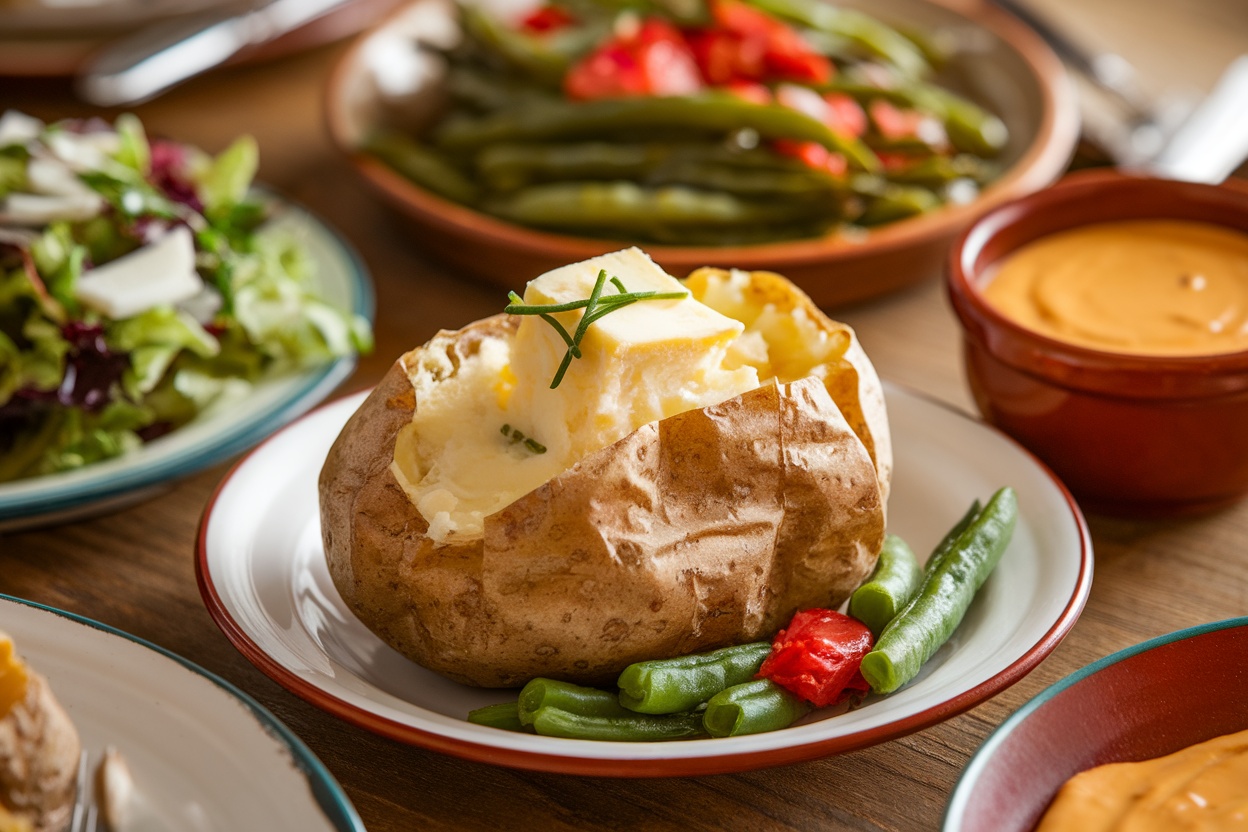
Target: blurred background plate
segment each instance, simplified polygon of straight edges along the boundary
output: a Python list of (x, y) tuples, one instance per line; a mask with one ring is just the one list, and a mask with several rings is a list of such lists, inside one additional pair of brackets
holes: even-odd
[(266, 442), (231, 471), (207, 507), (201, 524), (196, 565), (201, 594), (213, 618), (244, 656), (289, 690), (349, 722), (397, 740), (484, 763), (553, 772), (624, 777), (698, 776), (787, 764), (866, 747), (928, 727), (963, 712), (1017, 682), (1052, 651), (1075, 623), (1092, 585), (1092, 550), (1081, 513), (1058, 480), (1011, 440), (982, 423), (895, 386), (886, 387), (896, 465), (889, 507), (889, 526), (922, 553), (930, 551), (973, 501), (1008, 483), (1017, 490), (1021, 515), (1011, 544), (953, 636), (909, 685), (889, 696), (869, 698), (860, 708), (837, 715), (835, 709), (820, 710), (788, 729), (750, 736), (660, 743), (620, 743), (561, 739), (506, 731), (465, 722), (469, 710), (514, 698), (517, 692), (466, 687), (418, 666), (379, 640), (347, 608), (330, 579), (322, 549), (316, 479), (328, 449), (365, 394), (348, 397), (321, 408)]
[(121, 752), (134, 778), (136, 790), (151, 813), (144, 812), (144, 821), (160, 820), (161, 832), (205, 832), (212, 830), (264, 830), (268, 832), (364, 832), (364, 826), (340, 786), (308, 748), (260, 704), (220, 678), (160, 648), (102, 624), (68, 613), (0, 594), (0, 629), (12, 637), (19, 655), (48, 680), (54, 693), (73, 721), (93, 765), (107, 745)]
[(1027, 832), (1033, 828), (1062, 784), (1075, 774), (1098, 765), (1155, 758), (1222, 735), (1248, 729), (1248, 618), (1240, 617), (1185, 629), (1149, 640), (1096, 661), (1041, 692), (1009, 718), (987, 740), (967, 766), (951, 798), (944, 821), (944, 832)]
[[(1004, 12), (988, 4), (902, 0), (881, 0), (872, 3), (850, 2), (884, 21), (942, 34), (962, 47), (946, 69), (963, 92), (1000, 116), (1011, 133), (1003, 155), (1006, 171), (970, 203), (944, 206), (924, 215), (883, 226), (857, 237), (837, 236), (756, 245), (719, 247), (646, 245), (647, 251), (670, 272), (680, 277), (703, 265), (774, 270), (785, 274), (825, 307), (877, 296), (937, 275), (952, 238), (979, 213), (1006, 200), (1048, 186), (1067, 167), (1077, 141), (1079, 122), (1074, 88), (1057, 58), (1033, 32)], [(556, 234), (515, 225), (442, 198), (412, 183), (377, 159), (359, 152), (358, 146), (378, 124), (417, 124), (436, 107), (441, 85), (433, 61), (415, 51), (416, 40), (444, 43), (458, 31), (449, 0), (417, 0), (359, 39), (340, 61), (327, 89), (327, 116), (332, 138), (376, 193), (411, 220), (421, 247), (471, 275), (511, 290), (550, 268), (620, 248), (621, 242)]]
[[(353, 371), (357, 359), (348, 357), (301, 372), (271, 376), (258, 382), (247, 397), (224, 406), (212, 405), (183, 427), (146, 444), (132, 453), (64, 473), (0, 483), (0, 532), (48, 524), (101, 513), (145, 499), (171, 482), (223, 461), (253, 445), (330, 395)], [(306, 249), (315, 268), (313, 280), (318, 293), (331, 304), (372, 319), (374, 302), (371, 281), (361, 261), (338, 235), (309, 212), (285, 202), (280, 215), (274, 222), (295, 236)]]
[[(105, 0), (74, 2), (63, 0), (0, 0), (0, 77), (65, 77), (74, 75), (92, 57), (112, 41), (146, 27), (164, 24), (178, 18), (201, 14), (219, 14), (231, 11), (243, 12), (257, 4), (251, 0)], [(318, 46), (356, 34), (393, 8), (401, 0), (350, 0), (329, 13), (285, 35), (240, 53), (232, 63), (267, 60)]]

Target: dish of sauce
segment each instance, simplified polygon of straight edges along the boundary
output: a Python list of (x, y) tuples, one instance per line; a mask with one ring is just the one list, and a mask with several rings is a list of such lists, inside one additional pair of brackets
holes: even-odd
[(1194, 745), (1169, 755), (1147, 761), (1107, 764), (1082, 772), (1066, 782), (1037, 827), (1037, 832), (1062, 832), (1072, 830), (1087, 832), (1158, 832), (1181, 829), (1196, 832), (1219, 832), (1248, 829), (1248, 729)]
[(1060, 232), (1030, 242), (1005, 259), (982, 292), (988, 303), (1013, 321), (1043, 335), (1076, 345), (1113, 352), (1166, 356), (1210, 355), (1248, 350), (1248, 234), (1221, 226), (1180, 220), (1135, 220), (1093, 224)]

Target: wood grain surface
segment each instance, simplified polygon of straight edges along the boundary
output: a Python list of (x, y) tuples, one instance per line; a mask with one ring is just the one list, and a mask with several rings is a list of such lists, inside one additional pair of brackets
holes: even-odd
[[(930, 830), (938, 828), (946, 801), (966, 762), (991, 730), (1037, 691), (1099, 657), (1156, 635), (1204, 622), (1248, 614), (1248, 503), (1203, 518), (1164, 522), (1130, 522), (1089, 517), (1097, 558), (1091, 600), (1073, 632), (1049, 659), (1017, 685), (971, 711), (923, 732), (848, 755), (744, 774), (669, 780), (605, 780), (520, 772), (447, 757), (380, 738), (331, 717), (280, 688), (246, 661), (216, 628), (200, 601), (193, 569), (193, 545), (203, 505), (226, 469), (222, 466), (180, 482), (150, 501), (110, 516), (0, 538), (0, 591), (88, 616), (163, 646), (215, 672), (257, 698), (304, 740), (341, 782), (371, 832), (428, 829)], [(371, 386), (396, 356), (435, 333), (499, 311), (504, 301), (499, 292), (467, 281), (421, 256), (401, 222), (370, 196), (330, 146), (320, 122), (322, 88), (340, 45), (270, 63), (217, 72), (136, 110), (151, 131), (219, 150), (241, 131), (260, 140), (262, 179), (321, 215), (357, 247), (374, 276), (378, 298), (377, 347), (341, 392)], [(1171, 83), (1205, 90), (1236, 50), (1248, 45), (1248, 17), (1242, 0), (1189, 2), (1045, 0), (1037, 4), (1093, 30), (1096, 42), (1117, 49), (1141, 65), (1151, 87)], [(970, 410), (962, 375), (957, 328), (937, 279), (912, 290), (836, 313), (856, 328), (882, 376)], [(13, 107), (47, 119), (95, 112), (74, 100), (65, 82), (0, 81), (0, 109)]]

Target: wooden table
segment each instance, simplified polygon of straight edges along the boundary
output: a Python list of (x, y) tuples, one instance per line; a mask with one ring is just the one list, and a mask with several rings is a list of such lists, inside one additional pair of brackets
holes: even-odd
[[(289, 694), (248, 663), (227, 641), (205, 612), (195, 583), (192, 552), (201, 509), (226, 469), (223, 465), (178, 483), (159, 497), (111, 516), (0, 538), (0, 591), (88, 616), (163, 646), (215, 672), (259, 699), (308, 744), (343, 785), (371, 832), (419, 829), (836, 829), (929, 830), (937, 827), (949, 794), (971, 754), (995, 726), (1039, 690), (1099, 657), (1153, 636), (1212, 620), (1248, 614), (1248, 503), (1199, 519), (1168, 522), (1129, 522), (1090, 517), (1096, 552), (1096, 577), (1087, 609), (1067, 640), (1027, 678), (987, 703), (931, 729), (863, 751), (804, 764), (743, 774), (676, 780), (602, 780), (521, 772), (468, 762), (392, 742), (346, 724)], [(341, 47), (331, 47), (271, 64), (233, 69), (203, 78), (136, 110), (151, 130), (218, 150), (242, 130), (255, 134), (261, 146), (262, 178), (322, 215), (358, 247), (375, 278), (378, 297), (377, 348), (345, 387), (356, 390), (374, 383), (398, 354), (428, 338), (439, 327), (455, 327), (500, 309), (499, 291), (468, 282), (420, 255), (402, 224), (369, 195), (329, 145), (319, 120), (323, 80)], [(1208, 88), (1222, 66), (1248, 41), (1248, 19), (1237, 0), (1193, 2), (1044, 0), (1058, 18), (1087, 26), (1098, 44), (1118, 49), (1141, 67), (1147, 83)], [(882, 375), (970, 410), (962, 375), (957, 330), (938, 280), (913, 290), (837, 312), (856, 328)], [(64, 83), (0, 82), (0, 109), (14, 107), (48, 119), (91, 112), (74, 101)]]

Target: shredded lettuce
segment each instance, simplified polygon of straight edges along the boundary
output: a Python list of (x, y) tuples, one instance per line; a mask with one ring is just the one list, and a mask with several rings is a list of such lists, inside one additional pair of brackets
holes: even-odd
[[(102, 197), (99, 214), (85, 219), (67, 214), (38, 228), (0, 227), (0, 481), (67, 470), (131, 451), (150, 438), (185, 424), (205, 409), (246, 394), (266, 375), (305, 368), (373, 347), (369, 322), (326, 303), (314, 291), (313, 270), (305, 244), (290, 232), (265, 226), (275, 213), (275, 202), (251, 190), (259, 159), (256, 140), (244, 135), (215, 157), (189, 146), (149, 138), (137, 117), (122, 114), (108, 132), (97, 122), (33, 123), (37, 137), (0, 148), (0, 202), (31, 187), (27, 171), (31, 156), (64, 164), (86, 191)], [(181, 305), (155, 304), (133, 316), (112, 321), (78, 302), (76, 285), (84, 273), (152, 242), (180, 224), (194, 232), (197, 271), (206, 284), (201, 295)]]
[(61, 221), (50, 224), (47, 229), (32, 245), (31, 252), (38, 272), (50, 295), (72, 314), (80, 308), (75, 293), (76, 284), (83, 271), (88, 253), (87, 247), (74, 240), (73, 230), (68, 222)]
[(201, 165), (195, 176), (197, 190), (204, 207), (206, 216), (212, 219), (226, 217), (232, 208), (245, 200), (258, 167), (258, 145), (251, 136), (241, 136), (219, 155)]

